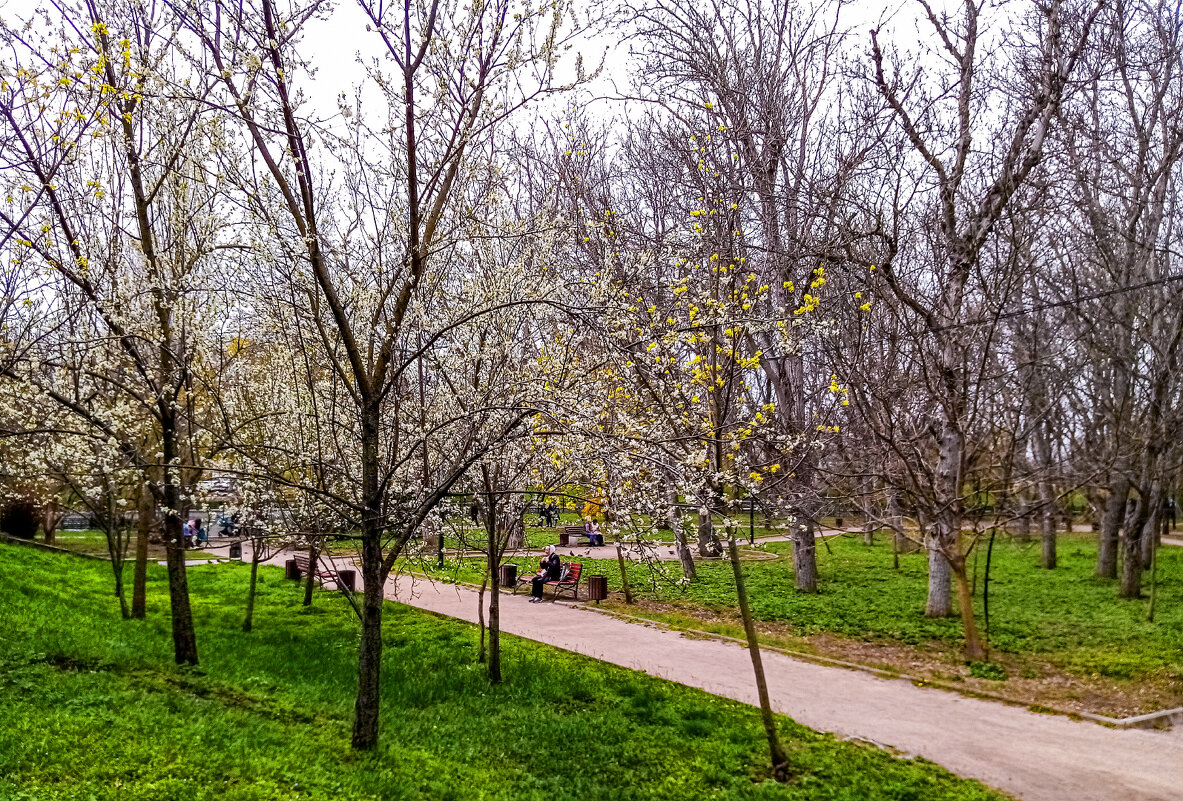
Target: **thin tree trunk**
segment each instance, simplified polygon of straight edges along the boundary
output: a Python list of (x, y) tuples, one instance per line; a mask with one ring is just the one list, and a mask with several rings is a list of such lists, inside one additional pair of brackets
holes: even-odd
[(959, 605), (963, 626), (966, 658), (971, 661), (981, 661), (985, 659), (985, 651), (977, 629), (972, 595), (965, 566), (961, 564), (959, 569), (951, 570), (956, 578)]
[(484, 664), (486, 661), (486, 620), (484, 599), (488, 584), (488, 573), (482, 578), (482, 582), (478, 594), (478, 616), (479, 636), (478, 663)]
[(244, 619), (242, 626), (242, 631), (248, 633), (252, 631), (253, 625), (253, 613), (255, 604), (259, 558), (261, 549), (256, 541), (252, 543), (252, 552), (251, 569), (246, 609)]
[(669, 505), (668, 521), (675, 538), (676, 548), (684, 578), (688, 581), (693, 581), (696, 577), (696, 568), (686, 534), (686, 526), (678, 504), (677, 490), (673, 483), (667, 480), (666, 487), (667, 501)]
[(492, 569), (490, 573), (490, 595), (488, 629), (489, 646), (488, 651), (488, 677), (490, 682), (499, 684), (502, 680), (502, 672), (500, 648), (500, 577), (497, 569)]
[(1053, 468), (1052, 459), (1050, 423), (1045, 419), (1041, 419), (1036, 425), (1033, 440), (1034, 450), (1040, 473), (1037, 489), (1041, 512), (1040, 518), (1041, 538), (1041, 566), (1045, 569), (1055, 569), (1057, 565), (1056, 538), (1056, 522), (1055, 495), (1052, 488), (1051, 473)]
[(491, 590), (488, 625), (489, 647), (487, 673), (490, 683), (500, 683), (502, 679), (499, 642), (500, 626), (499, 612), (500, 592), (499, 560), (500, 548), (498, 526), (498, 496), (493, 492), (494, 486), (487, 463), (482, 463), (482, 473), (486, 496), (487, 567), (489, 575)]
[(319, 558), (318, 542), (316, 536), (312, 536), (309, 541), (308, 552), (309, 571), (306, 577), (305, 582), (303, 606), (310, 607), (313, 601), (313, 594)]
[(1019, 508), (1020, 514), (1018, 522), (1018, 530), (1016, 536), (1016, 540), (1021, 543), (1028, 543), (1031, 538), (1031, 520), (1028, 505), (1025, 500), (1020, 500)]
[(1158, 544), (1159, 522), (1162, 516), (1163, 500), (1161, 482), (1155, 480), (1149, 500), (1141, 535), (1142, 550), (1141, 555), (1143, 570), (1149, 569), (1154, 556), (1154, 550)]
[(681, 520), (676, 520), (671, 523), (675, 538), (677, 551), (684, 578), (689, 581), (693, 581), (696, 577), (696, 567), (692, 553), (687, 541), (686, 533)]
[(145, 487), (141, 489), (138, 513), (133, 582), (133, 590), (131, 616), (136, 619), (143, 619), (146, 614), (146, 594), (148, 551), (148, 541), (155, 514), (155, 506), (152, 493)]
[(757, 635), (749, 604), (736, 540), (735, 529), (731, 526), (728, 533), (729, 554), (736, 588), (737, 599), (755, 677), (762, 719), (770, 750), (770, 758), (774, 778), (779, 782), (788, 782), (789, 774), (786, 754), (778, 734), (775, 717), (772, 708)]
[(625, 597), (626, 604), (632, 604), (633, 601), (628, 579), (627, 568), (626, 562), (623, 555), (621, 544), (618, 542), (616, 546), (617, 554), (622, 580), (622, 587)]
[(124, 561), (121, 556), (120, 558), (112, 560), (115, 584), (115, 593), (119, 602), (122, 620), (127, 620), (131, 619), (131, 613), (126, 598), (124, 587), (123, 576)]

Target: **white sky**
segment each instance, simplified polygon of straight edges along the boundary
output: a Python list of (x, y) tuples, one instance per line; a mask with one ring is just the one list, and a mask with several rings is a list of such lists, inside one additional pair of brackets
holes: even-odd
[[(328, 118), (337, 113), (336, 99), (342, 91), (352, 96), (354, 89), (365, 82), (365, 72), (358, 59), (380, 56), (383, 52), (378, 35), (366, 31), (367, 18), (354, 0), (336, 0), (329, 20), (310, 23), (302, 46), (316, 68), (316, 79), (302, 86), (320, 116)], [(912, 0), (843, 0), (842, 18), (851, 29), (850, 47), (865, 52), (868, 48), (868, 30), (878, 23), (884, 30), (884, 37), (905, 51), (916, 50), (917, 35), (928, 36), (927, 23), (917, 27), (919, 6)], [(583, 90), (594, 95), (612, 96), (628, 92), (630, 60), (628, 46), (620, 41), (620, 32), (586, 40), (575, 48), (583, 54), (585, 66), (592, 68), (606, 55), (605, 72), (597, 84)], [(0, 17), (10, 23), (27, 18), (33, 9), (45, 4), (47, 0), (0, 0)], [(934, 7), (956, 11), (962, 0), (935, 0)], [(565, 63), (568, 74), (573, 75), (573, 49)], [(561, 105), (564, 99), (553, 101)], [(841, 0), (829, 0), (836, 4)]]

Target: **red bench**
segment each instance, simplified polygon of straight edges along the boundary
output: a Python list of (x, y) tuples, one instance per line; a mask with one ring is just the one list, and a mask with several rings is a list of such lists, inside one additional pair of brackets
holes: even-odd
[[(578, 600), (578, 588), (583, 564), (574, 562), (567, 565), (565, 577), (557, 581), (553, 580), (545, 582), (544, 586), (552, 586), (554, 590), (554, 599), (558, 598), (561, 593), (570, 593), (573, 600)], [(516, 595), (519, 588), (530, 585), (535, 575), (518, 577), (512, 594)]]
[[(352, 570), (338, 570), (330, 566), (325, 566), (318, 557), (316, 568), (314, 572), (315, 577), (319, 579), (333, 581), (339, 589), (346, 589), (350, 592), (354, 591), (356, 573)], [(307, 553), (295, 553), (294, 558), (297, 569), (302, 576), (308, 575), (310, 571), (310, 560)]]

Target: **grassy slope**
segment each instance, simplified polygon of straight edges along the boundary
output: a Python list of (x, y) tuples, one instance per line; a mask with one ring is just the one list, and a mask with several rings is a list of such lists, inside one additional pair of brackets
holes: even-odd
[[(1160, 552), (1156, 622), (1146, 622), (1148, 599), (1133, 601), (1117, 599), (1115, 582), (1094, 578), (1096, 543), (1089, 535), (1061, 536), (1058, 568), (1052, 572), (1039, 569), (1039, 543), (996, 542), (992, 558), (990, 602), (990, 640), (994, 649), (1010, 654), (1035, 656), (1071, 672), (1130, 679), (1151, 675), (1183, 677), (1183, 548), (1164, 547)], [(794, 591), (790, 545), (772, 542), (766, 548), (782, 557), (775, 561), (748, 562), (746, 570), (754, 614), (761, 620), (788, 623), (796, 635), (827, 632), (853, 638), (923, 644), (935, 641), (957, 648), (963, 637), (959, 618), (934, 620), (923, 616), (927, 577), (926, 556), (921, 553), (900, 556), (900, 570), (893, 570), (890, 544), (881, 537), (869, 548), (853, 537), (834, 538), (818, 548), (821, 593), (808, 596)], [(646, 565), (630, 566), (631, 586), (642, 597), (726, 610), (735, 608), (734, 584), (729, 564), (707, 561), (698, 565), (698, 579), (684, 589), (654, 578)], [(616, 559), (583, 560), (585, 573), (606, 573), (611, 590), (620, 589), (620, 575)], [(984, 543), (976, 557), (976, 594), (980, 627), (985, 556)], [(668, 578), (681, 576), (677, 563), (664, 563)], [(458, 577), (480, 581), (477, 572), (466, 568)]]
[(368, 756), (348, 750), (357, 627), (340, 598), (323, 593), (311, 614), (300, 608), (297, 588), (272, 568), (262, 571), (254, 634), (239, 631), (246, 570), (226, 564), (189, 572), (203, 662), (200, 670), (179, 670), (170, 663), (163, 569), (152, 571), (152, 615), (144, 622), (119, 621), (104, 564), (0, 544), (0, 764), (0, 799), (226, 799), (582, 799), (996, 799), (1000, 796), (921, 761), (901, 761), (868, 747), (835, 741), (782, 719), (798, 781), (786, 788), (760, 779), (764, 757), (757, 714), (749, 707), (516, 638), (507, 638), (507, 683), (491, 688), (474, 662), (474, 627), (391, 604), (387, 610), (382, 747)]

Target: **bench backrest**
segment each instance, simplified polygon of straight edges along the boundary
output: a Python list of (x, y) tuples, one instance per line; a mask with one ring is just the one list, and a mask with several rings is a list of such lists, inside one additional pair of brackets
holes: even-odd
[(580, 525), (569, 525), (564, 527), (563, 531), (567, 536), (576, 535), (582, 535), (584, 532), (584, 527), (581, 523)]
[(573, 583), (578, 584), (580, 578), (582, 567), (582, 563), (569, 563), (567, 576), (563, 583)]
[(310, 564), (309, 558), (307, 554), (297, 554), (293, 556), (298, 569), (302, 571), (307, 571)]

